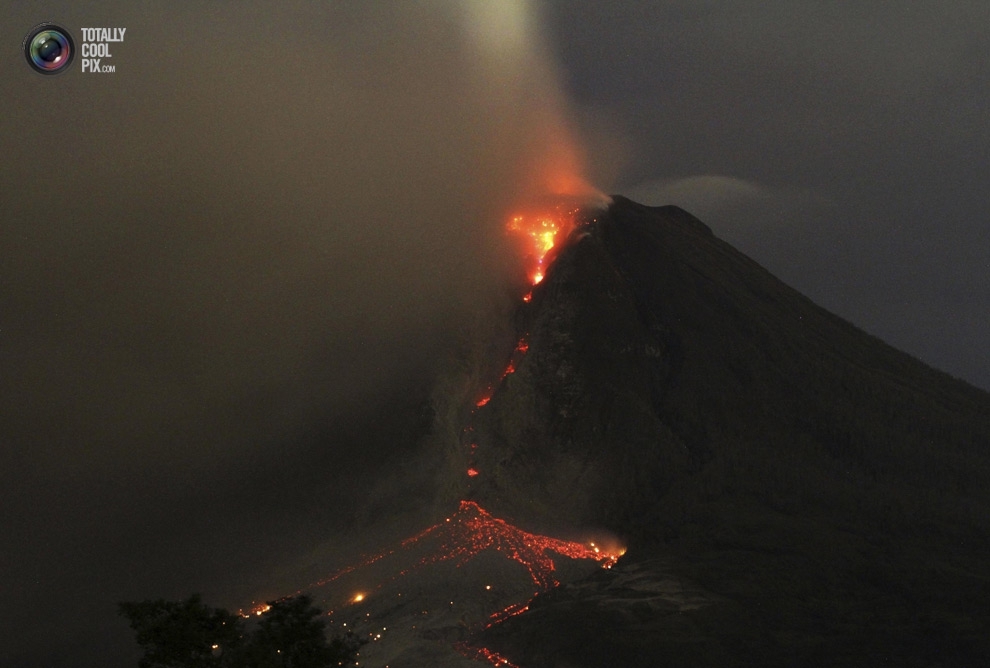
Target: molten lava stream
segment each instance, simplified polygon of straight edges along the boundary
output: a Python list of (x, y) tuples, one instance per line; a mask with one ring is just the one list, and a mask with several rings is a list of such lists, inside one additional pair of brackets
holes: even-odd
[[(533, 585), (532, 596), (558, 586), (555, 558), (593, 561), (608, 569), (624, 554), (624, 549), (606, 549), (593, 543), (585, 544), (526, 532), (491, 514), (473, 501), (462, 500), (456, 512), (444, 520), (404, 540), (397, 546), (379, 553), (363, 557), (358, 563), (344, 568), (314, 583), (311, 588), (322, 587), (372, 565), (385, 566), (389, 559), (409, 550), (426, 550), (426, 554), (412, 554), (412, 565), (395, 567), (374, 590), (381, 590), (383, 582), (394, 581), (428, 565), (450, 562), (459, 567), (483, 553), (495, 553), (520, 565), (528, 575)], [(578, 210), (557, 207), (552, 211), (534, 215), (515, 215), (506, 227), (523, 240), (528, 277), (533, 287), (541, 282), (552, 258), (549, 254), (562, 234), (566, 235), (575, 227)], [(519, 668), (505, 657), (484, 647), (472, 647), (462, 642), (453, 646), (463, 656), (504, 668)], [(478, 620), (486, 629), (529, 610), (529, 600), (514, 603), (490, 613), (486, 621)], [(528, 333), (520, 339), (511, 354), (499, 383), (517, 370), (529, 348)], [(472, 457), (478, 446), (474, 436), (474, 424), (467, 424), (462, 435)], [(476, 404), (473, 414), (489, 403), (497, 387), (489, 386)], [(468, 478), (474, 478), (482, 474), (472, 462), (467, 471)], [(262, 615), (268, 605), (258, 605), (249, 614)], [(366, 595), (358, 594), (351, 597), (349, 604), (360, 603)], [(534, 293), (530, 290), (522, 299), (529, 303)]]
[[(388, 557), (401, 558), (402, 552), (415, 550), (411, 555), (415, 560), (412, 565), (404, 567), (401, 562), (384, 581), (396, 580), (428, 566), (449, 561), (459, 568), (482, 553), (499, 555), (520, 565), (528, 575), (533, 587), (532, 596), (558, 585), (556, 559), (591, 560), (608, 569), (618, 560), (624, 550), (609, 550), (593, 543), (580, 543), (527, 532), (490, 513), (473, 501), (462, 500), (455, 513), (436, 524), (404, 540), (397, 547), (363, 558), (357, 566), (346, 568), (320, 581), (317, 585), (327, 584), (362, 567), (385, 563)], [(505, 657), (484, 647), (473, 647), (464, 642), (453, 647), (465, 657), (499, 666), (515, 665)], [(530, 600), (514, 603), (489, 614), (487, 620), (478, 619), (469, 623), (488, 628), (527, 611)], [(360, 602), (362, 597), (352, 597), (351, 602)]]
[[(380, 579), (379, 585), (360, 589), (360, 593), (349, 595), (347, 605), (359, 604), (375, 595), (368, 593), (381, 590), (384, 583), (398, 580), (420, 569), (450, 561), (457, 569), (481, 554), (497, 555), (522, 567), (532, 584), (532, 596), (558, 585), (556, 559), (591, 560), (608, 569), (618, 560), (624, 550), (607, 550), (592, 542), (583, 543), (527, 532), (491, 514), (474, 501), (463, 500), (452, 515), (381, 552), (363, 557), (355, 564), (342, 569), (314, 583), (309, 589), (322, 587), (367, 568), (385, 568), (376, 577)], [(525, 601), (512, 603), (501, 609), (467, 621), (473, 629), (488, 628), (527, 611), (531, 597), (524, 594)], [(515, 666), (509, 659), (485, 647), (473, 647), (464, 642), (453, 646), (457, 652), (470, 659), (508, 668)], [(262, 615), (269, 606), (263, 605), (251, 609), (246, 615)]]
[[(565, 235), (575, 228), (579, 209), (575, 208), (568, 209), (559, 205), (548, 211), (543, 211), (537, 214), (516, 214), (507, 223), (507, 231), (521, 240), (524, 258), (527, 265), (527, 276), (534, 287), (543, 280), (546, 269), (552, 258), (549, 254), (554, 248), (560, 235)], [(499, 380), (499, 384), (516, 371), (529, 348), (528, 332), (517, 343)], [(481, 473), (474, 460), (477, 443), (472, 439), (464, 442), (469, 448), (469, 463), (466, 473), (469, 478), (474, 479)], [(475, 409), (481, 409), (489, 404), (497, 387), (490, 385), (486, 389), (484, 395), (475, 402)], [(533, 292), (531, 288), (521, 299), (528, 304), (532, 299)], [(473, 424), (466, 427), (465, 432), (474, 432)]]
[[(625, 550), (606, 550), (592, 543), (585, 544), (527, 532), (487, 512), (475, 502), (463, 500), (453, 515), (401, 542), (399, 546), (364, 558), (357, 564), (343, 569), (313, 584), (312, 588), (321, 587), (357, 570), (382, 561), (405, 550), (410, 550), (426, 539), (437, 542), (432, 552), (420, 558), (411, 568), (401, 569), (389, 579), (395, 579), (425, 566), (450, 561), (462, 565), (483, 552), (491, 550), (519, 564), (525, 569), (535, 588), (534, 595), (558, 585), (553, 555), (576, 560), (588, 560), (597, 562), (604, 568), (610, 568)], [(518, 604), (492, 614), (489, 623), (494, 623), (523, 611)]]
[[(566, 209), (562, 206), (557, 206), (551, 210), (536, 214), (519, 214), (512, 216), (507, 225), (507, 231), (521, 240), (523, 257), (527, 266), (527, 275), (531, 284), (535, 286), (543, 280), (550, 261), (549, 253), (555, 247), (560, 236), (565, 236), (577, 225), (576, 218), (579, 212), (576, 208)], [(515, 372), (516, 368), (528, 349), (527, 334), (518, 342), (502, 375), (500, 381)], [(483, 396), (476, 401), (476, 408), (485, 407), (490, 401), (495, 388), (489, 386)], [(521, 299), (528, 304), (532, 299), (533, 293), (530, 289)]]

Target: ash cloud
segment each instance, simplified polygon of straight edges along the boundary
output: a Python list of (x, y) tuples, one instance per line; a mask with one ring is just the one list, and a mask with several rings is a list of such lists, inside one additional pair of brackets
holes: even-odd
[[(551, 189), (571, 192), (577, 185), (578, 158), (561, 117), (562, 100), (533, 40), (532, 12), (522, 3), (377, 4), (373, 7), (307, 6), (299, 2), (270, 15), (258, 6), (244, 13), (175, 9), (149, 20), (122, 4), (107, 12), (128, 29), (128, 41), (117, 46), (117, 75), (98, 79), (74, 72), (57, 81), (42, 80), (27, 70), (4, 72), (5, 97), (15, 99), (15, 110), (4, 118), (5, 150), (3, 222), (6, 272), (17, 279), (3, 289), (13, 404), (33, 422), (54, 411), (72, 424), (71, 434), (51, 422), (51, 465), (105, 469), (156, 455), (183, 465), (222, 458), (224, 445), (296, 422), (312, 405), (358, 395), (407, 367), (417, 351), (508, 272), (501, 222), (515, 202)], [(225, 413), (217, 407), (258, 401), (259, 392), (274, 410)], [(117, 450), (106, 462), (74, 451), (84, 442)], [(217, 427), (206, 449), (189, 433), (210, 420)], [(140, 450), (121, 444), (137, 434), (146, 441)], [(62, 97), (57, 108), (43, 98), (56, 87)], [(225, 36), (236, 37), (236, 47), (226, 52)]]
[[(10, 528), (9, 601), (29, 606), (42, 599), (61, 600), (67, 619), (81, 618), (95, 595), (104, 607), (125, 596), (184, 595), (199, 580), (216, 575), (215, 589), (232, 596), (238, 571), (276, 568), (281, 554), (307, 544), (317, 523), (333, 526), (334, 503), (351, 503), (363, 493), (354, 479), (404, 448), (395, 432), (356, 433), (381, 410), (413, 410), (400, 399), (405, 388), (421, 389), (431, 365), (479, 303), (498, 302), (498, 291), (516, 268), (503, 234), (504, 216), (519, 203), (548, 193), (589, 194), (552, 65), (538, 45), (538, 18), (528, 3), (309, 3), (142, 6), (110, 2), (71, 8), (45, 3), (5, 11), (4, 44), (16, 43), (41, 15), (74, 29), (97, 24), (127, 28), (126, 41), (114, 46), (114, 75), (40, 77), (14, 58), (0, 63), (0, 88), (7, 110), (0, 121), (2, 148), (0, 330), (3, 466), (12, 476), (0, 498)], [(2, 615), (16, 631), (32, 636), (15, 615)], [(66, 632), (66, 643), (91, 634)]]

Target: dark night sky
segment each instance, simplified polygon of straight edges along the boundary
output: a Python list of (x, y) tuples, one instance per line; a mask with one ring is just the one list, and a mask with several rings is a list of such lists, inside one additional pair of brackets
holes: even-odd
[[(551, 2), (539, 5), (542, 28), (533, 23), (522, 2), (350, 3), (199, 3), (4, 1), (0, 29), (0, 415), (1, 629), (0, 665), (116, 665), (130, 634), (114, 613), (115, 600), (202, 593), (220, 605), (271, 594), (321, 547), (362, 527), (339, 527), (340, 509), (361, 505), (374, 463), (429, 468), (382, 433), (364, 430), (407, 378), (418, 378), (441, 348), (464, 333), (511, 264), (501, 239), (503, 216), (571, 162), (568, 127), (579, 129), (595, 186), (652, 204), (679, 203), (722, 236), (826, 308), (952, 375), (990, 389), (990, 194), (990, 132), (984, 116), (990, 102), (990, 7), (984, 2)], [(44, 77), (29, 70), (19, 50), (24, 33), (44, 19), (78, 27), (127, 27), (125, 42), (112, 46), (115, 74)], [(372, 493), (402, 496), (403, 485), (387, 483)]]
[(606, 167), (611, 189), (651, 204), (677, 203), (699, 216), (719, 234), (815, 301), (879, 337), (941, 369), (984, 388), (990, 388), (990, 208), (990, 129), (985, 116), (990, 104), (990, 5), (981, 1), (870, 3), (775, 0), (758, 3), (684, 1), (676, 2), (553, 3), (548, 20), (572, 101), (600, 154), (616, 156)]

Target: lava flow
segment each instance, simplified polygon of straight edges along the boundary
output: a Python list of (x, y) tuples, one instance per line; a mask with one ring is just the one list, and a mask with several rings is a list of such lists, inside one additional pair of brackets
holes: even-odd
[[(578, 225), (577, 218), (581, 209), (560, 204), (537, 213), (524, 214), (520, 213), (512, 216), (506, 226), (506, 230), (522, 242), (522, 256), (526, 265), (526, 275), (531, 285), (536, 286), (544, 279), (547, 268), (552, 260), (551, 252), (558, 244), (560, 238), (565, 237)], [(523, 355), (528, 351), (528, 343), (525, 335), (511, 354), (509, 362), (502, 375), (501, 380), (515, 371)], [(475, 402), (477, 409), (486, 406), (491, 399), (493, 387), (488, 385), (483, 396)], [(528, 303), (532, 301), (533, 291), (529, 290), (522, 298), (523, 302)]]
[(585, 544), (529, 533), (493, 516), (473, 501), (461, 501), (458, 511), (444, 522), (435, 526), (435, 530), (442, 530), (440, 549), (433, 556), (422, 559), (421, 564), (440, 562), (453, 559), (460, 565), (483, 551), (492, 549), (521, 564), (527, 571), (538, 591), (557, 586), (558, 582), (554, 576), (555, 568), (552, 552), (571, 559), (588, 559), (598, 562), (607, 568), (614, 564), (622, 552), (603, 551), (593, 543)]
[[(530, 590), (522, 581), (495, 597), (490, 584), (484, 588), (493, 598), (477, 599), (480, 606), (473, 617), (460, 617), (459, 624), (476, 629), (486, 628), (528, 611), (531, 597), (559, 585), (558, 566), (562, 560), (582, 560), (610, 568), (626, 550), (620, 548), (565, 540), (527, 532), (487, 512), (476, 501), (462, 500), (454, 513), (440, 522), (404, 540), (390, 549), (369, 556), (314, 583), (311, 590), (339, 581), (337, 587), (352, 579), (377, 579), (378, 585), (347, 596), (346, 606), (367, 606), (363, 602), (387, 591), (385, 584), (407, 582), (404, 578), (414, 572), (437, 564), (448, 563), (459, 569), (481, 555), (497, 555), (522, 567), (532, 586)], [(508, 231), (522, 238), (528, 279), (533, 287), (541, 282), (553, 257), (551, 253), (562, 236), (568, 235), (577, 225), (579, 210), (558, 206), (549, 213), (513, 216), (507, 226)], [(489, 386), (472, 411), (473, 417), (489, 403), (497, 387), (519, 368), (529, 348), (529, 336), (523, 335), (512, 352), (498, 382)], [(465, 657), (505, 668), (517, 668), (509, 659), (491, 650), (461, 641), (453, 644), (453, 648)], [(477, 441), (474, 436), (474, 424), (469, 423), (464, 430), (464, 443), (469, 447), (467, 475), (472, 481), (483, 475), (474, 462)], [(248, 614), (262, 615), (267, 605), (254, 607)], [(376, 641), (381, 639), (381, 632), (375, 631), (368, 637)], [(533, 294), (532, 289), (522, 299), (530, 303)], [(396, 593), (394, 601), (405, 601), (402, 593)], [(415, 623), (407, 631), (420, 633)], [(430, 610), (423, 610), (416, 615), (429, 616)], [(332, 597), (342, 602), (339, 592)]]
[[(345, 568), (313, 584), (311, 590), (335, 583), (334, 590), (324, 599), (339, 611), (331, 617), (344, 616), (349, 620), (339, 628), (360, 630), (376, 645), (380, 644), (386, 625), (392, 642), (400, 646), (419, 633), (436, 634), (452, 626), (472, 632), (493, 626), (528, 610), (532, 597), (559, 585), (558, 570), (568, 564), (564, 572), (573, 577), (577, 561), (610, 569), (624, 552), (622, 548), (607, 548), (594, 542), (570, 541), (525, 531), (486, 511), (474, 501), (462, 500), (452, 515), (386, 550), (363, 558), (356, 565)], [(472, 646), (468, 640), (450, 643), (452, 649), (468, 659), (506, 668), (519, 668), (504, 656), (486, 647)], [(464, 573), (473, 568), (464, 577), (484, 592), (469, 603), (455, 597), (465, 591), (455, 585), (439, 607), (430, 597), (444, 596), (444, 584), (457, 572)], [(409, 596), (425, 583), (431, 583), (428, 596)], [(463, 610), (453, 620), (442, 621), (445, 610)], [(388, 616), (405, 609), (412, 611), (406, 618)], [(427, 619), (442, 625), (428, 629)], [(433, 570), (447, 563), (452, 570)], [(247, 614), (262, 614), (265, 610), (258, 608)], [(413, 575), (425, 570), (424, 576)]]
[(475, 502), (462, 500), (457, 511), (446, 519), (405, 540), (396, 548), (364, 558), (355, 566), (345, 568), (313, 584), (318, 587), (328, 584), (363, 567), (372, 565), (405, 550), (409, 550), (429, 539), (430, 552), (416, 561), (412, 566), (401, 569), (393, 574), (392, 579), (407, 575), (420, 567), (452, 560), (455, 566), (460, 566), (487, 550), (492, 550), (523, 566), (536, 588), (534, 594), (551, 588), (559, 584), (554, 575), (556, 568), (553, 555), (578, 560), (589, 560), (597, 562), (604, 568), (610, 568), (624, 552), (624, 549), (607, 549), (592, 542), (586, 544), (527, 532), (487, 512)]

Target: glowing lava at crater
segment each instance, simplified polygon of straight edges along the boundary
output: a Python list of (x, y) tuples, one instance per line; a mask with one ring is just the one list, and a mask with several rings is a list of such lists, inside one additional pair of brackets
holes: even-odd
[(559, 205), (548, 210), (538, 213), (520, 213), (512, 216), (507, 225), (508, 232), (520, 239), (523, 245), (523, 253), (528, 278), (533, 285), (540, 283), (544, 278), (550, 251), (564, 239), (576, 225), (580, 208)]

